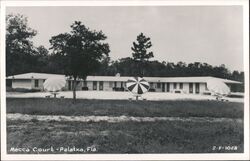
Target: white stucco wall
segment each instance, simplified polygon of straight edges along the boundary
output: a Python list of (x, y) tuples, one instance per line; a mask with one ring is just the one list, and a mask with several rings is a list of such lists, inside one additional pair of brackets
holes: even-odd
[(109, 82), (103, 82), (103, 91), (112, 91), (112, 85), (111, 88)]
[(173, 92), (174, 90), (174, 84), (172, 83), (170, 83), (170, 92)]
[(201, 83), (200, 86), (200, 90), (203, 95), (204, 92), (208, 92), (210, 91), (206, 89), (206, 83)]
[[(171, 93), (175, 93), (177, 91), (181, 91), (179, 92), (188, 94), (189, 92), (189, 83), (181, 83), (183, 84), (183, 88), (181, 90), (180, 85), (180, 83), (176, 83), (176, 88), (174, 88), (174, 84), (173, 82), (169, 82), (169, 92)], [(200, 87), (199, 94), (203, 94), (205, 92), (209, 92), (206, 89), (206, 84), (204, 83), (199, 83), (199, 89)], [(158, 92), (162, 92), (162, 82), (160, 88), (157, 88), (157, 83), (153, 83), (153, 88), (155, 88), (155, 91)], [(195, 92), (196, 88), (195, 83), (191, 83), (193, 84), (193, 93), (191, 94), (196, 94)], [(167, 83), (165, 83), (165, 92), (167, 92)]]
[(183, 93), (188, 94), (189, 92), (189, 83), (183, 83)]
[(93, 90), (93, 82), (88, 81), (87, 84), (88, 90)]
[(26, 79), (22, 79), (18, 80), (14, 79), (12, 81), (12, 88), (20, 88), (31, 89), (32, 88), (31, 81), (31, 80)]
[[(189, 92), (189, 83), (182, 83), (184, 88), (180, 89), (180, 83), (176, 83), (176, 87), (174, 90), (174, 84), (173, 82), (169, 82), (169, 92), (172, 93), (176, 93), (174, 92), (179, 91), (182, 93), (188, 94)], [(113, 91), (113, 87), (115, 87), (115, 82), (103, 81), (103, 91)], [(160, 82), (160, 86), (161, 87), (157, 88), (157, 82), (152, 82), (152, 86), (155, 90), (155, 92), (162, 92), (162, 88), (163, 82)], [(199, 83), (200, 90), (199, 94), (203, 94), (204, 92), (208, 92), (206, 89), (206, 84), (204, 83)], [(93, 91), (93, 81), (88, 81), (86, 82), (87, 84), (88, 90)], [(77, 90), (82, 90), (82, 87), (84, 87), (84, 84), (82, 80), (78, 85), (77, 88)], [(196, 88), (195, 83), (191, 83), (193, 84), (193, 93), (191, 94), (196, 94), (195, 90)], [(116, 82), (116, 87), (119, 88), (121, 87), (121, 82)], [(97, 83), (97, 89), (95, 90), (99, 91), (100, 81), (96, 81)], [(165, 81), (165, 88), (164, 92), (167, 92), (167, 84)], [(126, 81), (125, 83), (124, 81), (122, 86), (126, 89)], [(67, 91), (68, 89), (68, 84), (67, 82), (66, 89)], [(43, 83), (42, 81), (41, 84)], [(40, 85), (40, 82), (39, 83)]]

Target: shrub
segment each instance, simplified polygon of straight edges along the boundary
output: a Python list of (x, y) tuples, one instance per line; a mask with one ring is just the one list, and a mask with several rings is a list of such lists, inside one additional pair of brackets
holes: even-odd
[(150, 88), (149, 91), (150, 92), (155, 92), (155, 89)]
[(82, 87), (83, 92), (84, 91), (88, 91), (88, 87)]
[(26, 93), (35, 92), (39, 92), (42, 90), (40, 89), (33, 89), (19, 88), (7, 88), (6, 91), (9, 92), (19, 92)]
[(244, 98), (244, 95), (231, 94), (230, 94), (226, 97), (235, 98)]
[(113, 91), (124, 91), (125, 90), (124, 87), (119, 87), (121, 88), (117, 87), (113, 87)]

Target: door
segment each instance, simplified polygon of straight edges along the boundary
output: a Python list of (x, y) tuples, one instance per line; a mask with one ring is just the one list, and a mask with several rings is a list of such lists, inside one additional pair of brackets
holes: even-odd
[(199, 83), (195, 83), (195, 93), (198, 94), (200, 93), (200, 84)]
[(165, 92), (165, 83), (162, 83), (162, 92)]
[(116, 91), (117, 91), (117, 82), (114, 82), (114, 85), (113, 90)]
[(68, 82), (68, 90), (71, 90), (71, 84), (72, 84), (70, 80)]
[(170, 92), (170, 83), (167, 83), (167, 92)]
[(93, 81), (93, 90), (97, 90), (97, 82), (95, 81)]
[(189, 83), (189, 93), (193, 93), (193, 83)]
[(102, 91), (103, 89), (103, 81), (100, 81), (99, 84), (99, 90)]

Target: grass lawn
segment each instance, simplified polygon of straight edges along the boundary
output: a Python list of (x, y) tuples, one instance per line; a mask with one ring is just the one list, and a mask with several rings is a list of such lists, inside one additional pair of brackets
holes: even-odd
[[(7, 120), (7, 151), (10, 153), (19, 153), (10, 151), (11, 147), (27, 148), (31, 148), (37, 147), (45, 149), (50, 147), (66, 149), (68, 147), (73, 147), (86, 149), (88, 147), (95, 147), (97, 151), (88, 153), (211, 153), (220, 153), (224, 152), (235, 153), (243, 152), (243, 123), (238, 121), (232, 122), (199, 122), (167, 121), (145, 122), (121, 122), (117, 123), (97, 122), (70, 122), (48, 121), (42, 121), (34, 120), (30, 121), (14, 120)], [(222, 102), (210, 101), (193, 101), (189, 100), (177, 101), (137, 101), (118, 100), (79, 100), (74, 104), (68, 99), (46, 99), (42, 98), (34, 99), (28, 99), (7, 98), (7, 113), (15, 113), (47, 115), (51, 114), (56, 115), (67, 115), (71, 116), (78, 115), (118, 116), (125, 115), (129, 116), (152, 117), (156, 116), (161, 117), (169, 116), (184, 117), (211, 117), (222, 118), (243, 119), (243, 103)], [(49, 151), (43, 153), (71, 153), (63, 150), (54, 152)], [(30, 152), (19, 152), (22, 153), (39, 153), (31, 150)]]
[(243, 118), (243, 111), (244, 105), (243, 103), (229, 102), (207, 101), (194, 101), (190, 100), (176, 101), (171, 100), (167, 101), (140, 101), (118, 100), (83, 100), (79, 99), (74, 105), (71, 99), (61, 99), (29, 98), (7, 98), (7, 113), (37, 114), (40, 115), (65, 115), (69, 116), (84, 115), (111, 116), (119, 116), (123, 115), (127, 116), (150, 117), (162, 117), (166, 116), (177, 117), (215, 117), (219, 118), (223, 117), (228, 118)]

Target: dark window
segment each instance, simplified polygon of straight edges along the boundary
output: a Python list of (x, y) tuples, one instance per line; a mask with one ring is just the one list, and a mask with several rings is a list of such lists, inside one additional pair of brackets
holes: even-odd
[(97, 90), (97, 82), (95, 81), (93, 81), (93, 90)]
[(12, 87), (12, 80), (11, 79), (7, 79), (6, 82), (6, 86), (8, 87)]
[(157, 88), (161, 88), (161, 83), (157, 83)]
[(174, 87), (172, 88), (176, 89), (177, 87), (177, 83), (174, 83)]
[(117, 87), (117, 82), (114, 82), (114, 87)]
[(170, 83), (167, 83), (167, 92), (171, 91), (170, 90)]
[(162, 83), (162, 92), (165, 92), (165, 83)]
[(183, 89), (183, 83), (180, 83), (180, 89)]
[(103, 81), (100, 81), (99, 84), (99, 90), (103, 90)]
[(121, 82), (121, 89), (123, 86), (123, 82)]
[(35, 87), (39, 87), (39, 80), (35, 80)]

